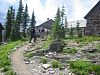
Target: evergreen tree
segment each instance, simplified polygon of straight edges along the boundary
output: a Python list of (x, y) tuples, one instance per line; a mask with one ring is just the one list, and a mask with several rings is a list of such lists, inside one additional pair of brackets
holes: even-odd
[(69, 32), (70, 37), (71, 36), (73, 36), (74, 32), (73, 34), (74, 28), (72, 28), (72, 24)]
[(63, 22), (65, 13), (65, 8), (63, 4), (61, 14), (61, 26), (65, 25), (64, 24)]
[(60, 16), (61, 14), (61, 30), (62, 38), (64, 38), (66, 34), (66, 30), (64, 26), (64, 22), (63, 24), (65, 13), (65, 8), (63, 4), (62, 9)]
[(62, 32), (61, 25), (60, 13), (60, 9), (58, 8), (57, 12), (54, 23), (53, 23), (51, 31), (51, 35), (52, 39), (57, 39), (57, 40), (61, 38), (62, 37), (61, 32), (62, 34), (61, 30)]
[(78, 36), (80, 29), (79, 24), (81, 24), (77, 21), (76, 29), (77, 33)]
[(23, 21), (23, 7), (22, 0), (19, 1), (19, 6), (18, 11), (16, 17), (16, 23), (15, 27), (16, 33), (16, 39), (22, 38), (21, 37), (20, 31), (22, 30), (21, 26)]
[(9, 7), (7, 14), (6, 20), (6, 24), (5, 29), (6, 30), (5, 33), (6, 33), (5, 38), (6, 40), (10, 40), (10, 38), (12, 30), (13, 22), (12, 24), (13, 20), (13, 6)]
[(76, 32), (77, 30), (77, 35), (78, 37), (82, 37), (82, 32), (79, 26), (80, 24), (77, 20)]
[(23, 17), (23, 37), (26, 37), (26, 32), (25, 32), (27, 28), (29, 21), (29, 20), (28, 7), (26, 3), (26, 5)]
[(65, 33), (68, 34), (69, 32), (68, 24), (67, 19), (65, 16)]
[(69, 28), (68, 27), (67, 17), (65, 17), (65, 29)]
[(11, 40), (14, 41), (16, 40), (16, 36), (15, 23), (15, 9), (11, 8), (13, 9), (12, 14), (12, 27), (11, 36)]
[(8, 9), (6, 20), (5, 31), (5, 38), (7, 41), (10, 35), (11, 29), (11, 22), (10, 13), (10, 9)]
[(31, 21), (31, 23), (30, 28), (31, 28), (35, 27), (36, 21), (35, 20), (34, 9), (33, 11)]

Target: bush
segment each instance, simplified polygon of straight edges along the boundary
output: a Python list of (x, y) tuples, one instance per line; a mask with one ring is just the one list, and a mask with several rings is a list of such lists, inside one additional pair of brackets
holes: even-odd
[(63, 53), (71, 53), (72, 54), (77, 53), (77, 50), (74, 48), (67, 48), (65, 47), (63, 51)]
[(86, 62), (82, 60), (78, 60), (74, 62), (70, 62), (70, 67), (74, 73), (78, 74), (79, 75), (88, 75), (89, 74), (88, 70), (90, 69), (91, 63), (90, 62)]
[(51, 63), (53, 68), (57, 68), (61, 69), (62, 66), (60, 62), (56, 60), (55, 60)]
[(6, 72), (11, 69), (9, 68), (11, 67), (6, 66), (2, 69), (2, 72)]
[(28, 58), (29, 58), (33, 57), (33, 53), (31, 52), (29, 52), (23, 55)]
[(41, 61), (44, 65), (45, 64), (49, 61), (47, 59), (43, 57), (42, 59), (41, 57)]
[(49, 50), (53, 52), (62, 52), (62, 51), (64, 47), (64, 42), (63, 42), (60, 40), (56, 40), (54, 41), (53, 41), (49, 47)]
[(17, 74), (13, 71), (11, 70), (9, 71), (8, 71), (4, 74), (7, 75), (15, 75)]

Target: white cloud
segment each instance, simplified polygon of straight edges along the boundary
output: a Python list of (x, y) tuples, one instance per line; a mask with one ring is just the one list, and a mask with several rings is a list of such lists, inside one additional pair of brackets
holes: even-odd
[(93, 7), (98, 1), (99, 0), (83, 0), (85, 1), (81, 0), (74, 0), (73, 3), (74, 10), (73, 11), (74, 17), (73, 15), (73, 20), (77, 20), (84, 19), (84, 17)]
[[(36, 17), (37, 25), (38, 25), (44, 22), (44, 20), (45, 22), (47, 18), (53, 19), (55, 17), (57, 10), (58, 6), (59, 7), (61, 8), (63, 5), (64, 4), (66, 8), (66, 12), (68, 20), (68, 21), (77, 20), (83, 19), (83, 18), (89, 11), (99, 0), (45, 0), (46, 1), (43, 5), (44, 0), (43, 2), (40, 2), (43, 0), (23, 0), (24, 7), (26, 2), (28, 5), (29, 15), (31, 16), (34, 8), (34, 12)], [(6, 6), (7, 10), (9, 6), (7, 5), (12, 5), (17, 3), (18, 4), (19, 2), (19, 0), (0, 0), (0, 1), (2, 4), (0, 5), (0, 9), (2, 5), (5, 6)], [(16, 8), (18, 8), (18, 5), (16, 6), (15, 4)], [(7, 3), (9, 4), (6, 4)]]
[(58, 7), (60, 7), (67, 1), (65, 0), (46, 0), (45, 4), (44, 2), (45, 6), (44, 4), (43, 6), (40, 0), (33, 0), (35, 1), (31, 0), (27, 0), (27, 1), (28, 6), (29, 10), (30, 17), (33, 11), (33, 8), (35, 13), (37, 24), (38, 25), (42, 23), (47, 20), (47, 18), (53, 19), (55, 17)]

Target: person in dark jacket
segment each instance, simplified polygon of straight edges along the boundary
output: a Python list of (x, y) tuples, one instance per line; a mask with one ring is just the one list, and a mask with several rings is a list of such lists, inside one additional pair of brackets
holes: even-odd
[(30, 31), (30, 41), (29, 41), (31, 44), (31, 41), (34, 37), (34, 42), (36, 42), (36, 38), (35, 31), (35, 27), (33, 27)]

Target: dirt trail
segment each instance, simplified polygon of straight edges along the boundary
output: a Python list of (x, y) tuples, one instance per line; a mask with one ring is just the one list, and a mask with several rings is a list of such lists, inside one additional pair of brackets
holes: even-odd
[[(11, 54), (11, 63), (12, 61), (13, 68), (17, 75), (32, 75), (36, 75), (37, 74), (34, 70), (34, 74), (33, 73), (33, 71), (32, 73), (29, 67), (27, 63), (26, 65), (25, 63), (23, 54), (25, 49), (29, 48), (31, 43), (29, 43), (19, 48), (14, 52)], [(35, 43), (33, 47), (30, 49), (34, 49), (38, 47), (42, 47), (41, 46), (43, 42), (39, 39), (38, 38), (37, 43)]]
[(24, 60), (22, 59), (24, 59), (23, 55), (24, 49), (28, 47), (30, 45), (26, 44), (28, 45), (25, 45), (21, 47), (17, 50), (11, 55), (11, 59), (14, 71), (16, 71), (16, 74), (19, 75), (32, 75), (32, 74), (29, 70), (27, 65), (26, 65)]

